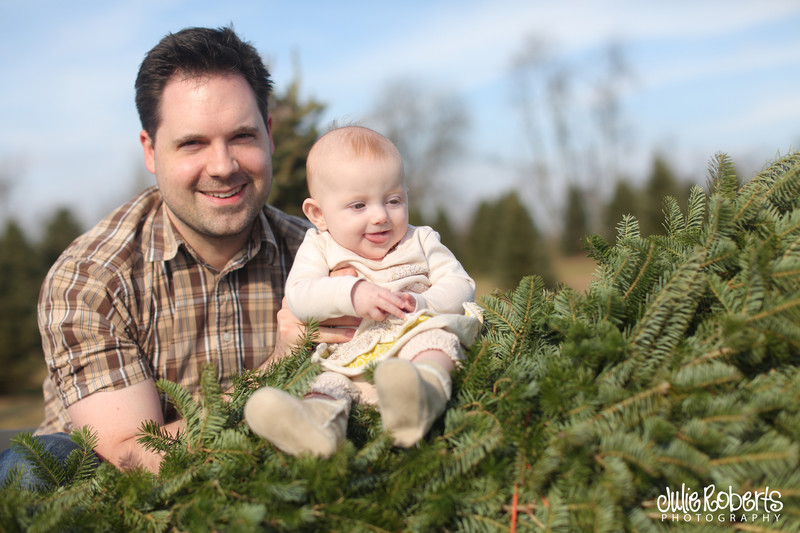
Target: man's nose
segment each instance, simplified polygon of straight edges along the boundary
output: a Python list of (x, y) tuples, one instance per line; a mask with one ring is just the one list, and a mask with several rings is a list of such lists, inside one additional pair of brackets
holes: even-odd
[(227, 177), (236, 172), (239, 168), (238, 161), (227, 145), (223, 143), (220, 143), (211, 145), (209, 153), (209, 159), (207, 165), (207, 172), (214, 177)]

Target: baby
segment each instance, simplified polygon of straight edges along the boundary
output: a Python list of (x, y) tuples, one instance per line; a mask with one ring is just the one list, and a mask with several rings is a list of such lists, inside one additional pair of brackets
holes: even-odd
[[(245, 405), (244, 416), (251, 429), (286, 453), (329, 456), (344, 437), (352, 400), (378, 404), (384, 428), (392, 433), (395, 445), (408, 448), (418, 442), (444, 410), (451, 394), (451, 373), (463, 357), (461, 345), (469, 345), (479, 332), (482, 315), (473, 301), (475, 284), (452, 253), (441, 242), (432, 228), (408, 225), (408, 207), (401, 154), (387, 138), (367, 128), (353, 126), (336, 129), (324, 134), (313, 146), (307, 159), (307, 175), (310, 197), (303, 202), (303, 211), (316, 228), (308, 231), (287, 280), (286, 293), (288, 307), (295, 316), (307, 323), (343, 316), (357, 316), (363, 319), (352, 341), (337, 345), (320, 344), (312, 356), (324, 368), (302, 400), (280, 390), (266, 387), (255, 392)], [(374, 387), (362, 377), (368, 365), (375, 365)], [(330, 276), (343, 268), (357, 275)]]

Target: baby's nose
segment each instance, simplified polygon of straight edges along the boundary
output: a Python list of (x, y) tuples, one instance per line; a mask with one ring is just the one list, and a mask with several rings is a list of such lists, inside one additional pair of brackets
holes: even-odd
[(388, 218), (388, 213), (384, 207), (377, 207), (373, 209), (371, 218), (373, 223), (376, 224), (384, 223)]

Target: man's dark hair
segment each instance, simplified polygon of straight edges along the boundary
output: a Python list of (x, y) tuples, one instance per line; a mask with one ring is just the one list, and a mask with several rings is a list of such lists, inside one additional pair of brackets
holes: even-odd
[(156, 131), (160, 123), (160, 103), (165, 86), (176, 74), (190, 78), (208, 75), (229, 73), (242, 75), (254, 92), (260, 112), (266, 125), (268, 114), (268, 99), (272, 84), (269, 73), (256, 49), (247, 42), (241, 40), (230, 27), (216, 29), (202, 28), (186, 28), (176, 33), (167, 35), (144, 57), (135, 83), (136, 95), (135, 100), (142, 127), (154, 141)]

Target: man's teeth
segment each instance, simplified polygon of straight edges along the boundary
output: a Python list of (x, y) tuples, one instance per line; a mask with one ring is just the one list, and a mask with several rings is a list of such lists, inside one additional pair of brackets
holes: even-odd
[(241, 191), (241, 187), (227, 193), (221, 193), (207, 192), (206, 194), (213, 197), (222, 199), (229, 198), (235, 195), (240, 191)]

